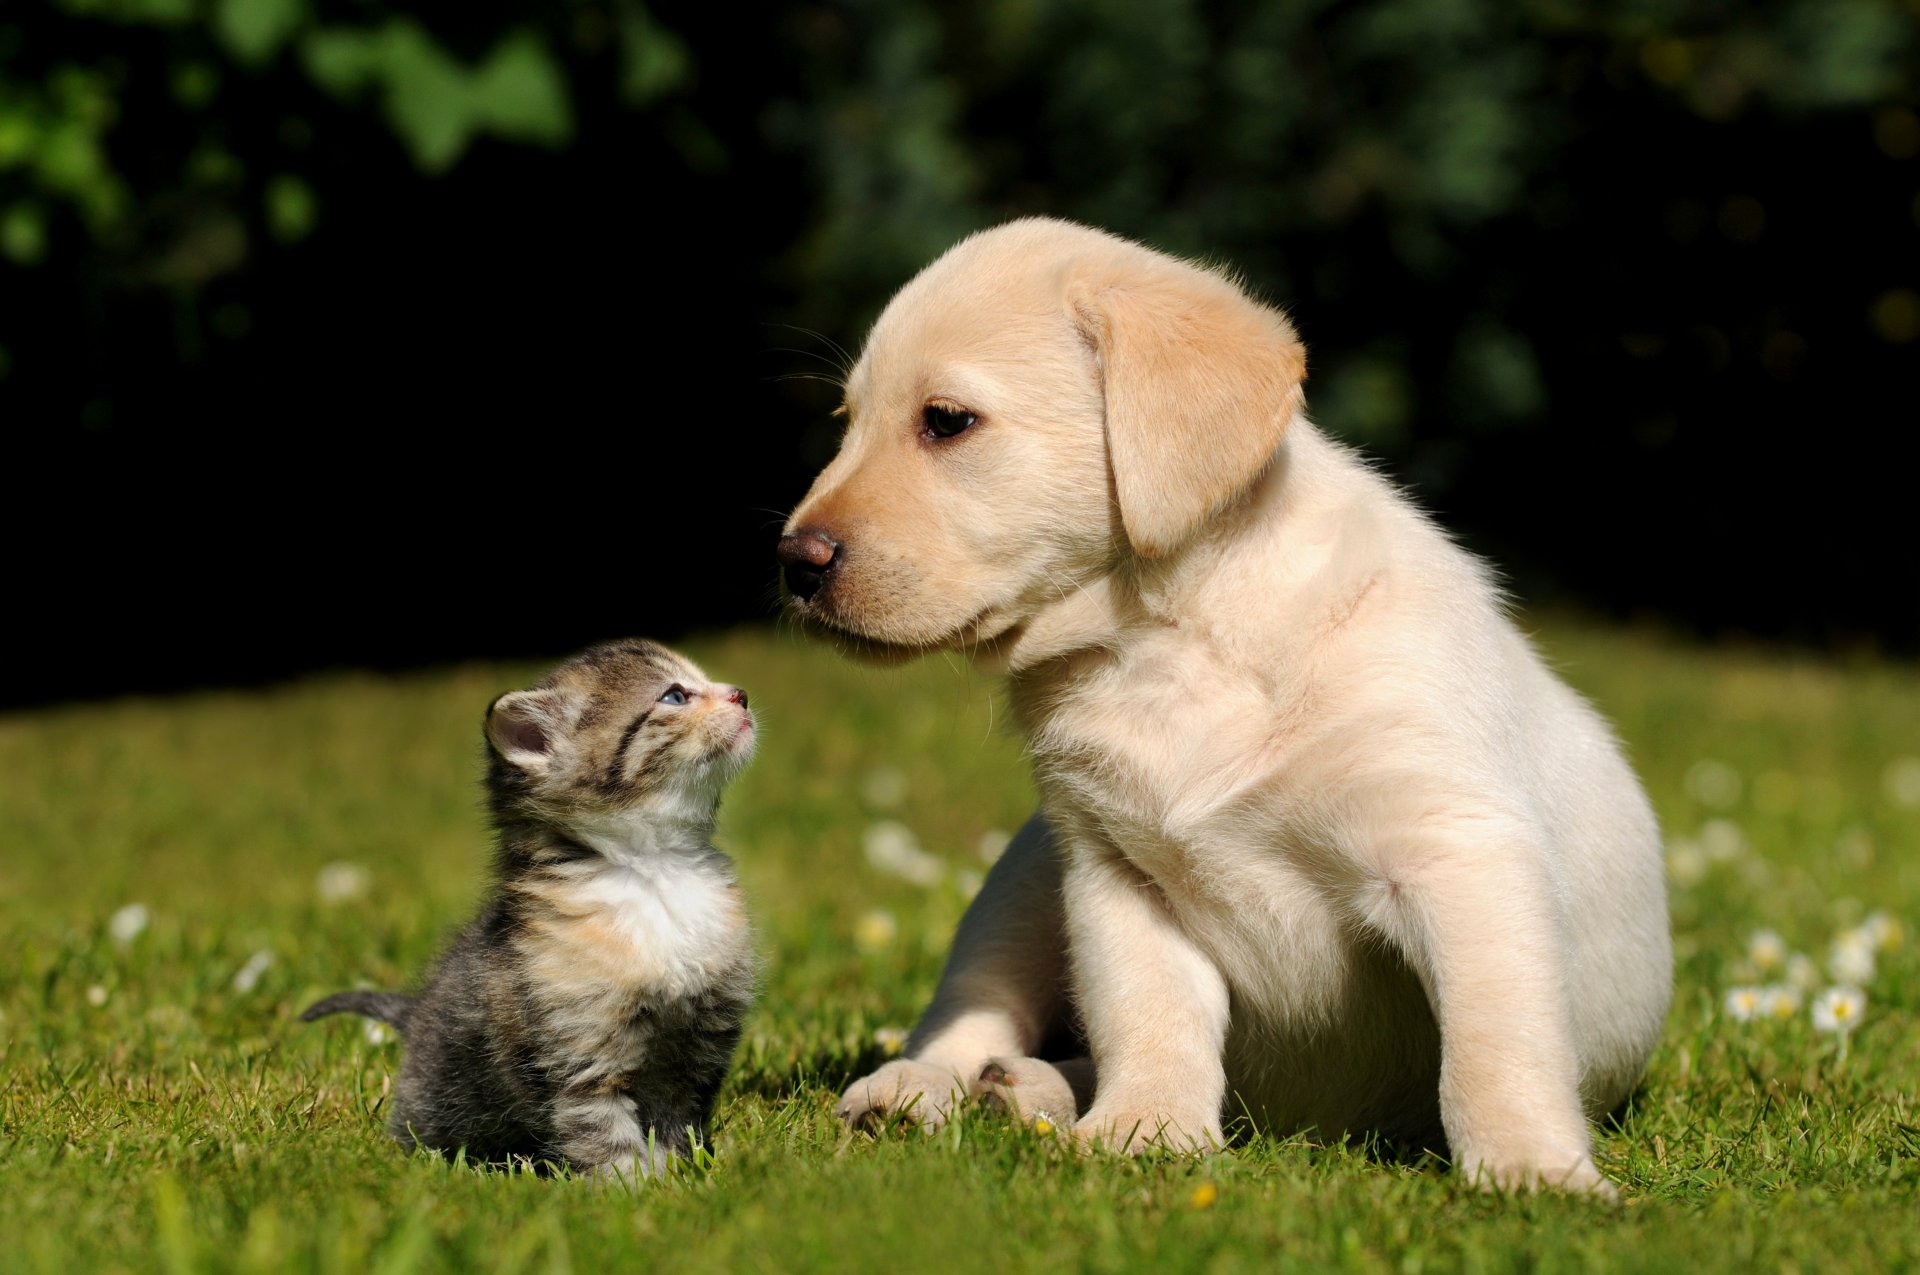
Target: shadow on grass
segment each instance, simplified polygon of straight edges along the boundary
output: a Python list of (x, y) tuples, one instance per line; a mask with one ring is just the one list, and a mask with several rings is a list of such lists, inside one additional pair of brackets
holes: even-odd
[(838, 1096), (856, 1079), (866, 1075), (899, 1056), (875, 1044), (853, 1054), (823, 1051), (797, 1060), (785, 1068), (761, 1068), (749, 1073), (736, 1073), (728, 1089), (735, 1097), (754, 1097), (769, 1101), (788, 1101), (808, 1091), (823, 1090)]

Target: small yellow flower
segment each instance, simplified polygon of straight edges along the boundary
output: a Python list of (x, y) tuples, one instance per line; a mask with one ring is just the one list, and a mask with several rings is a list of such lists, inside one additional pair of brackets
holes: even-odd
[(895, 1056), (901, 1053), (909, 1037), (908, 1030), (895, 1026), (883, 1026), (875, 1030), (875, 1042), (890, 1056)]
[(1194, 1187), (1187, 1199), (1188, 1207), (1194, 1210), (1202, 1210), (1212, 1207), (1219, 1197), (1219, 1190), (1216, 1184), (1209, 1182), (1202, 1182)]
[(856, 945), (863, 952), (876, 952), (891, 947), (898, 936), (898, 922), (891, 913), (883, 910), (873, 910), (862, 915), (856, 923), (854, 936)]
[(1035, 1113), (1033, 1124), (1034, 1131), (1043, 1136), (1049, 1136), (1056, 1130), (1048, 1111), (1042, 1110)]

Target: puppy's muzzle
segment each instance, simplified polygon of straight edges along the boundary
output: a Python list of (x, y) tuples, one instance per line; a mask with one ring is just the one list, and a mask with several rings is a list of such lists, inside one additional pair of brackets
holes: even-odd
[(781, 565), (784, 583), (789, 593), (802, 602), (809, 601), (826, 586), (841, 558), (839, 543), (822, 531), (815, 529), (803, 529), (796, 533), (783, 536), (777, 545), (776, 556)]

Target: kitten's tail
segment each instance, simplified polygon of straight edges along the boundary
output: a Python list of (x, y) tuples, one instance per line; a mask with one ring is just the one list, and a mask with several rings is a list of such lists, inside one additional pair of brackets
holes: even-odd
[(345, 1012), (358, 1014), (384, 1022), (404, 1032), (415, 1001), (414, 997), (402, 993), (365, 990), (357, 990), (332, 995), (314, 1004), (302, 1014), (302, 1021), (310, 1022), (329, 1015)]

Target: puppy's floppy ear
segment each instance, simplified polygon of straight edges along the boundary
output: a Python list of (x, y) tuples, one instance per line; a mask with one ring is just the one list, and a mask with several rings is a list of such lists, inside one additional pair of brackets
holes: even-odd
[(1254, 302), (1226, 277), (1186, 263), (1143, 251), (1084, 270), (1068, 284), (1068, 300), (1078, 327), (1096, 352), (1103, 382), (1109, 454), (1123, 527), (1135, 552), (1148, 558), (1167, 554), (1252, 483), (1267, 463), (1300, 402), (1306, 354), (1286, 317)]

